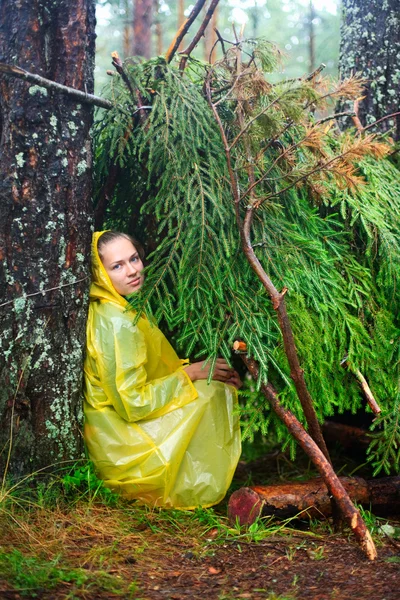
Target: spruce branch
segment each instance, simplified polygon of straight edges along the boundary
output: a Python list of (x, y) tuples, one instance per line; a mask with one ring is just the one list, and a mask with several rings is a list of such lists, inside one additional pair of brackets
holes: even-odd
[[(279, 325), (282, 335), (285, 353), (290, 366), (290, 375), (293, 381), (309, 427), (311, 436), (321, 457), (310, 451), (310, 446), (299, 433), (298, 427), (299, 423), (288, 417), (287, 411), (281, 410), (276, 394), (269, 384), (262, 384), (262, 389), (276, 412), (297, 440), (308, 453), (320, 471), (334, 498), (334, 507), (339, 508), (341, 513), (351, 526), (355, 535), (369, 558), (373, 560), (376, 556), (376, 551), (368, 530), (336, 476), (331, 465), (328, 453), (308, 389), (305, 382), (303, 370), (300, 365), (290, 321), (286, 309), (284, 297), (287, 291), (286, 286), (280, 294), (256, 257), (252, 246), (251, 235), (255, 203), (253, 197), (256, 182), (250, 144), (247, 133), (248, 127), (245, 123), (243, 110), (239, 100), (236, 111), (238, 119), (239, 131), (235, 139), (244, 136), (244, 147), (246, 156), (249, 185), (247, 193), (251, 197), (242, 223), (240, 215), (240, 195), (232, 166), (232, 158), (231, 153), (233, 145), (229, 145), (224, 128), (216, 107), (212, 101), (210, 72), (206, 82), (207, 98), (219, 128), (224, 147), (231, 183), (237, 223), (244, 253), (250, 265), (263, 285), (271, 299), (273, 307), (277, 313)], [(257, 364), (245, 360), (250, 372), (254, 378), (258, 379), (260, 372)], [(240, 73), (242, 68), (239, 45), (237, 51), (235, 77)], [(306, 133), (308, 143), (313, 147), (318, 139), (313, 138), (314, 130)], [(321, 458), (324, 462), (322, 467)]]
[(287, 288), (279, 292), (263, 268), (256, 255), (252, 246), (251, 237), (251, 229), (254, 211), (254, 207), (249, 207), (246, 211), (246, 213), (240, 233), (242, 241), (242, 248), (252, 268), (262, 283), (270, 298), (274, 309), (277, 313), (279, 325), (281, 330), (284, 347), (286, 355), (290, 368), (290, 376), (293, 381), (308, 424), (311, 436), (330, 463), (330, 458), (315, 411), (312, 399), (305, 382), (304, 377), (304, 372), (300, 365), (293, 333), (287, 311), (284, 297), (287, 291)]
[[(293, 334), (285, 306), (284, 296), (286, 292), (279, 293), (257, 259), (251, 241), (251, 231), (254, 209), (251, 203), (247, 209), (243, 223), (240, 216), (240, 197), (236, 181), (231, 165), (231, 153), (232, 145), (229, 146), (223, 126), (217, 110), (212, 101), (209, 76), (208, 81), (207, 94), (210, 106), (217, 121), (223, 142), (231, 180), (231, 185), (235, 208), (237, 223), (244, 253), (250, 265), (265, 288), (277, 313), (284, 344), (285, 351), (290, 367), (290, 375), (295, 385), (312, 437), (325, 455), (329, 460), (329, 455), (313, 405), (311, 397), (306, 386), (303, 374), (298, 357)], [(245, 136), (248, 165), (248, 175), (250, 183), (249, 190), (250, 195), (255, 187), (256, 183), (249, 142)], [(238, 115), (241, 135), (245, 135), (248, 128), (244, 123), (244, 116), (239, 103), (238, 110)], [(237, 48), (236, 63), (236, 79), (240, 73), (242, 67), (239, 48)]]
[[(333, 166), (336, 162), (342, 166), (351, 167), (351, 164), (344, 165), (343, 160), (348, 157), (354, 159), (359, 158), (364, 155), (370, 153), (378, 157), (382, 157), (389, 153), (389, 148), (383, 144), (375, 143), (376, 135), (370, 135), (359, 143), (355, 144), (345, 151), (324, 162), (320, 162), (314, 167), (282, 189), (266, 196), (256, 203), (256, 208), (259, 208), (263, 203), (288, 191), (313, 175), (320, 172), (326, 172), (330, 169), (333, 173)], [(252, 193), (253, 188), (260, 184), (267, 176), (271, 169), (268, 169), (260, 178), (248, 187), (241, 197), (241, 201), (247, 196)], [(337, 175), (347, 178), (348, 183), (351, 183), (351, 174), (346, 175), (345, 171), (338, 170)], [(305, 136), (302, 141), (309, 139), (309, 136)], [(358, 185), (362, 181), (354, 179)], [(282, 155), (274, 163), (281, 159)], [(299, 144), (294, 145), (296, 148)]]

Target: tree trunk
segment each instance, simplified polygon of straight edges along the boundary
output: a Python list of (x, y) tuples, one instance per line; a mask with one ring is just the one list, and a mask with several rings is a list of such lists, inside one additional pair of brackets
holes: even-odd
[[(241, 525), (248, 525), (254, 522), (258, 516), (274, 515), (281, 518), (288, 518), (298, 514), (302, 517), (317, 518), (331, 515), (331, 503), (328, 490), (323, 480), (319, 478), (303, 482), (293, 482), (277, 485), (244, 487), (234, 492), (230, 498), (228, 508), (228, 517), (233, 524), (238, 520)], [(394, 515), (400, 512), (400, 477), (391, 477), (367, 481), (358, 477), (340, 477), (340, 481), (351, 500), (370, 508), (377, 514)]]
[[(80, 432), (82, 364), (88, 291), (91, 212), (91, 167), (92, 157), (89, 131), (92, 121), (92, 107), (83, 106), (67, 96), (5, 75), (0, 78), (0, 145), (1, 151), (0, 182), (0, 325), (2, 333), (0, 341), (0, 428), (1, 468), (13, 474), (27, 473), (61, 460), (76, 459), (83, 452)], [(41, 2), (2, 0), (0, 7), (0, 54), (5, 62), (14, 64), (60, 83), (91, 93), (93, 89), (95, 0), (60, 0)]]
[(309, 19), (308, 17), (309, 25), (309, 70), (312, 74), (316, 67), (315, 52), (315, 26), (314, 28), (315, 10), (313, 0), (310, 0), (309, 7)]
[[(177, 30), (179, 31), (185, 20), (184, 10), (185, 8), (185, 1), (183, 0), (178, 0)], [(178, 50), (182, 50), (182, 41), (180, 45), (179, 44)]]
[[(398, 0), (387, 0), (383, 2), (376, 2), (361, 0), (343, 0), (343, 16), (339, 65), (341, 77), (345, 78), (354, 73), (359, 73), (368, 80), (365, 92), (365, 97), (359, 104), (359, 118), (364, 126), (371, 124), (385, 116), (399, 111), (398, 99), (400, 94), (400, 75), (398, 57), (400, 53), (400, 16)], [(394, 126), (396, 139), (400, 138), (400, 114), (391, 119), (382, 121), (378, 126), (382, 132)]]
[(151, 57), (151, 30), (153, 15), (153, 0), (135, 0), (134, 6), (133, 45), (133, 54), (148, 59)]
[(125, 14), (124, 19), (123, 42), (123, 55), (124, 59), (130, 57), (134, 54), (132, 46), (133, 46), (133, 29), (132, 6), (130, 0), (124, 0), (124, 6)]
[(156, 50), (157, 56), (161, 56), (163, 52), (163, 37), (162, 20), (162, 16), (160, 12), (160, 0), (154, 0), (154, 8), (156, 17), (155, 18), (155, 23), (156, 45)]

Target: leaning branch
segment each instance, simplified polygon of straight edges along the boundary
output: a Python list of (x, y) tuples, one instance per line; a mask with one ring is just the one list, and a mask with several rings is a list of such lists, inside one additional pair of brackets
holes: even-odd
[[(262, 391), (275, 413), (286, 426), (292, 435), (310, 458), (320, 473), (330, 493), (334, 498), (346, 522), (347, 522), (366, 555), (370, 560), (374, 560), (377, 556), (375, 545), (367, 528), (358, 511), (353, 504), (347, 492), (334, 471), (333, 468), (320, 449), (305, 430), (301, 424), (293, 414), (282, 406), (275, 390), (272, 385), (269, 383), (261, 386)], [(254, 380), (258, 380), (259, 366), (255, 360), (246, 356), (242, 355), (242, 358)]]
[(114, 106), (112, 102), (97, 96), (69, 87), (48, 79), (36, 74), (31, 73), (17, 66), (0, 62), (0, 73), (13, 77), (24, 79), (29, 82), (48, 89), (65, 94), (80, 102), (104, 108), (109, 110)]
[(184, 71), (188, 59), (191, 53), (196, 46), (203, 35), (207, 26), (210, 21), (213, 14), (220, 0), (212, 0), (209, 7), (207, 11), (204, 19), (198, 31), (189, 45), (184, 51), (179, 54), (183, 55), (180, 62), (179, 67), (180, 71)]
[(389, 114), (385, 116), (370, 124), (363, 128), (363, 131), (365, 131), (369, 129), (386, 120), (400, 115), (400, 112), (394, 112), (396, 113)]
[(181, 26), (176, 34), (169, 47), (165, 56), (166, 62), (169, 63), (171, 62), (182, 40), (186, 34), (190, 27), (193, 22), (196, 18), (200, 12), (204, 5), (206, 0), (197, 0), (197, 1), (188, 17)]

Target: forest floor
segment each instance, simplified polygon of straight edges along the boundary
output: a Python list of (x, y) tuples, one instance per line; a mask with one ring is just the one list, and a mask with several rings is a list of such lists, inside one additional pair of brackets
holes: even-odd
[[(0, 598), (14, 600), (32, 598), (62, 600), (86, 599), (181, 600), (191, 599), (227, 600), (243, 598), (258, 600), (398, 600), (400, 596), (400, 521), (390, 518), (390, 536), (382, 528), (389, 520), (377, 518), (368, 511), (363, 512), (378, 549), (378, 560), (371, 562), (367, 561), (349, 532), (333, 533), (329, 521), (261, 519), (247, 530), (232, 527), (226, 519), (226, 505), (192, 512), (153, 510), (120, 500), (100, 487), (88, 468), (76, 468), (69, 475), (34, 485), (9, 489), (0, 503)], [(235, 485), (305, 479), (316, 474), (308, 471), (308, 464), (291, 463), (287, 456), (277, 452), (253, 463), (241, 464), (235, 479)], [(354, 466), (347, 464), (342, 469), (347, 475)]]

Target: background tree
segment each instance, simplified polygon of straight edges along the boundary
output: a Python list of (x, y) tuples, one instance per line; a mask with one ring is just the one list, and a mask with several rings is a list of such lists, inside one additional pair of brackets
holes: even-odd
[[(92, 112), (88, 105), (80, 105), (66, 96), (26, 82), (2, 76), (0, 80), (1, 92), (0, 259), (0, 321), (1, 335), (0, 366), (0, 431), (1, 463), (13, 473), (25, 473), (61, 460), (79, 458), (82, 448), (79, 426), (81, 407), (81, 383), (87, 299), (91, 212), (91, 172), (92, 156), (89, 132), (92, 121)], [(15, 64), (58, 82), (89, 92), (93, 90), (95, 8), (92, 0), (43, 2), (39, 4), (24, 0), (18, 3), (3, 0), (0, 7), (0, 54), (4, 62)]]
[(150, 58), (152, 50), (151, 45), (152, 38), (151, 33), (151, 29), (153, 18), (153, 8), (154, 0), (135, 0), (134, 5), (133, 41), (132, 47), (133, 55), (140, 56), (146, 58)]
[[(399, 65), (400, 45), (400, 13), (398, 0), (386, 0), (382, 2), (378, 2), (359, 0), (343, 0), (343, 17), (341, 33), (340, 56), (339, 64), (341, 76), (345, 78), (354, 73), (360, 73), (368, 82), (358, 106), (358, 115), (363, 125), (369, 125), (389, 114), (398, 113), (399, 109), (400, 85), (400, 69)], [(396, 139), (400, 139), (400, 115), (396, 114), (392, 119), (385, 120), (378, 125), (381, 131), (393, 130)]]

